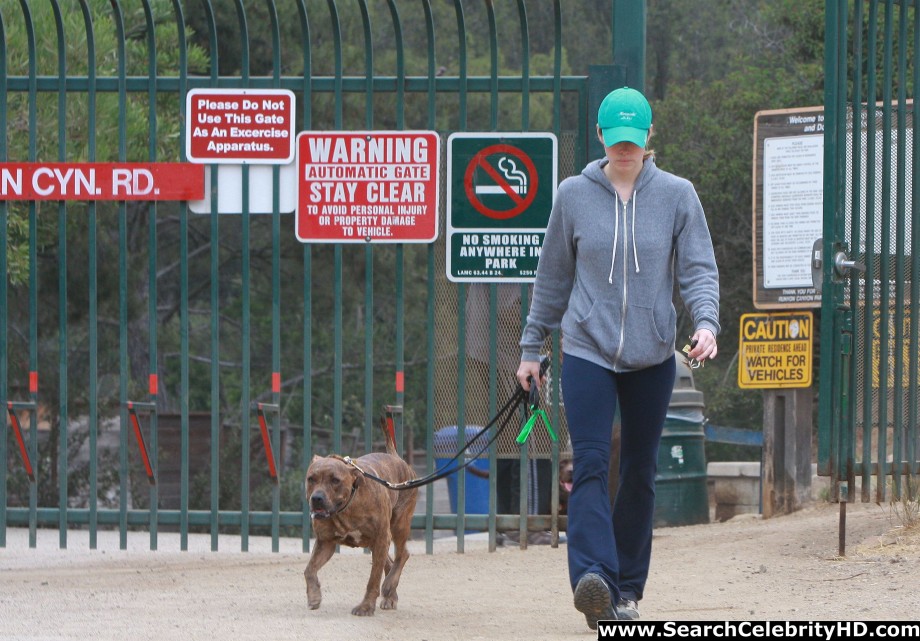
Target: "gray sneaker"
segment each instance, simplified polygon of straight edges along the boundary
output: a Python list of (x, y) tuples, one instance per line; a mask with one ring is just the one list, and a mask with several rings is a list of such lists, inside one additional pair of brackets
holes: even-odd
[(597, 621), (602, 620), (617, 620), (617, 612), (612, 603), (609, 589), (606, 583), (600, 575), (595, 573), (586, 573), (578, 582), (574, 594), (574, 604), (576, 609), (584, 614), (589, 628), (593, 630), (597, 630)]
[(618, 619), (625, 620), (637, 620), (640, 618), (639, 614), (637, 601), (626, 598), (620, 598), (616, 607), (616, 611)]

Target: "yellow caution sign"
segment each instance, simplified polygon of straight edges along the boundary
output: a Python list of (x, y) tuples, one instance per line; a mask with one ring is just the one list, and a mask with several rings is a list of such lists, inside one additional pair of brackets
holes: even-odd
[[(882, 385), (890, 389), (894, 389), (896, 382), (896, 365), (900, 357), (900, 387), (905, 388), (909, 387), (911, 379), (910, 372), (912, 348), (911, 331), (911, 309), (906, 305), (901, 314), (901, 328), (897, 328), (898, 310), (894, 307), (888, 308), (887, 321), (883, 325), (881, 308), (877, 306), (866, 312), (867, 322), (871, 322), (872, 333), (871, 338), (871, 387), (876, 390)], [(886, 366), (882, 372), (882, 348), (883, 344), (887, 349)], [(882, 334), (886, 329), (884, 340)], [(884, 375), (884, 383), (880, 377)]]
[(813, 357), (812, 352), (814, 319), (812, 312), (742, 314), (739, 341), (739, 387), (747, 389), (802, 388), (811, 386)]

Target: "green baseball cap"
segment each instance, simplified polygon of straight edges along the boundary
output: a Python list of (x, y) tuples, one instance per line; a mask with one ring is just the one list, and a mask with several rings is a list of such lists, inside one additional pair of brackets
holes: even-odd
[(602, 132), (604, 143), (608, 147), (624, 141), (630, 142), (641, 148), (645, 148), (649, 130), (652, 124), (652, 113), (650, 105), (641, 92), (628, 87), (622, 87), (611, 92), (605, 97), (600, 106), (598, 113), (598, 125)]

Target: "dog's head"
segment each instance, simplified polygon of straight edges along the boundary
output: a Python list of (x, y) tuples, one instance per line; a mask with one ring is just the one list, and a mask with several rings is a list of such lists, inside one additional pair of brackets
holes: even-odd
[(564, 455), (560, 457), (559, 466), (560, 500), (561, 503), (565, 504), (572, 489), (573, 479), (573, 461), (571, 455)]
[(339, 458), (314, 456), (306, 474), (305, 483), (305, 496), (311, 511), (311, 517), (317, 519), (326, 519), (341, 511), (350, 501), (357, 490), (364, 481), (363, 475), (355, 468), (349, 465)]

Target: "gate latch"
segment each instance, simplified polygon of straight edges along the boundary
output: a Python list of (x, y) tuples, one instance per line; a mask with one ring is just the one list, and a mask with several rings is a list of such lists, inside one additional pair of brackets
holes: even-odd
[(866, 267), (864, 263), (854, 260), (849, 260), (845, 252), (843, 251), (838, 251), (834, 257), (834, 266), (837, 277), (844, 278), (849, 276), (849, 270), (854, 270), (861, 273), (866, 273)]

